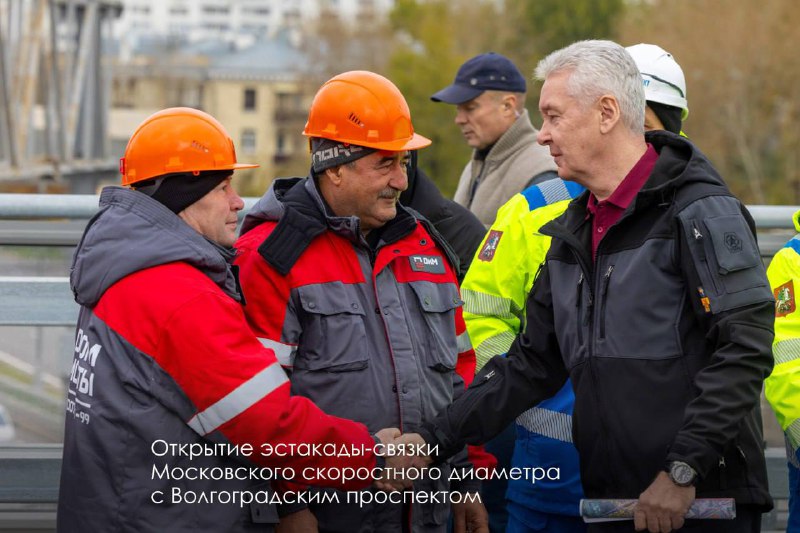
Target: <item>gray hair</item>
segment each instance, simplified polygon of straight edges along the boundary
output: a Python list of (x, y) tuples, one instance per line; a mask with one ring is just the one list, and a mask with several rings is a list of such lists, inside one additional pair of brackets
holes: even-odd
[(615, 97), (620, 106), (621, 120), (633, 133), (643, 133), (644, 115), (646, 105), (641, 75), (634, 60), (625, 48), (615, 42), (606, 40), (584, 40), (572, 44), (550, 54), (539, 62), (534, 73), (536, 79), (543, 81), (549, 76), (558, 72), (567, 71), (571, 73), (567, 82), (567, 90), (570, 96), (576, 99), (584, 105), (589, 105), (606, 93)]

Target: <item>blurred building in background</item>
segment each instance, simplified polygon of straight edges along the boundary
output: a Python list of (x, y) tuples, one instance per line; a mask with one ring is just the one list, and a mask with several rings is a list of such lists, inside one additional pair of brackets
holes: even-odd
[(243, 43), (218, 37), (194, 42), (187, 40), (154, 35), (141, 41), (128, 57), (116, 56), (114, 60), (109, 135), (114, 153), (122, 154), (129, 135), (143, 119), (159, 109), (176, 106), (189, 106), (209, 112), (223, 123), (233, 138), (240, 160), (259, 163), (261, 168), (243, 172), (237, 178), (241, 192), (254, 195), (260, 194), (275, 175), (287, 172), (304, 172), (307, 165), (306, 141), (301, 135), (313, 89), (305, 86), (306, 73), (303, 53), (291, 43), (286, 32), (279, 32), (274, 37), (260, 38)]
[(259, 195), (276, 175), (303, 174), (307, 171), (307, 144), (301, 134), (308, 106), (324, 74), (302, 45), (314, 38), (315, 28), (329, 19), (355, 27), (387, 16), (394, 0), (9, 0), (0, 2), (0, 182), (0, 191), (95, 193), (104, 185), (118, 182), (118, 161), (130, 134), (147, 115), (167, 106), (187, 106), (203, 109), (218, 118), (230, 132), (242, 158), (263, 165), (241, 177), (240, 188), (244, 194)]
[(126, 10), (115, 24), (114, 36), (121, 40), (134, 41), (140, 36), (181, 34), (195, 40), (217, 37), (224, 37), (231, 34), (239, 35), (272, 36), (283, 30), (302, 30), (305, 25), (327, 12), (336, 12), (340, 19), (356, 24), (387, 13), (394, 4), (394, 0), (122, 0)]

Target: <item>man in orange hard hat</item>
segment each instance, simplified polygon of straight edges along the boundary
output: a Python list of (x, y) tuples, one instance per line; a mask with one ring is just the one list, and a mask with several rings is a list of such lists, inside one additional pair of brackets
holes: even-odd
[[(387, 427), (416, 428), (425, 418), (445, 408), (473, 379), (475, 357), (465, 329), (455, 271), (446, 246), (431, 224), (397, 202), (408, 183), (406, 171), (409, 152), (429, 145), (431, 141), (414, 132), (406, 100), (390, 80), (370, 72), (353, 70), (326, 81), (314, 98), (304, 133), (311, 140), (312, 168), (309, 177), (278, 179), (245, 219), (236, 262), (248, 300), (244, 310), (254, 331), (264, 345), (273, 349), (284, 366), (291, 369), (292, 394), (307, 397), (331, 414), (364, 423), (372, 432)], [(445, 532), (452, 502), (461, 501), (463, 491), (472, 498), (480, 483), (464, 483), (446, 498), (432, 501), (429, 494), (447, 492), (452, 468), (460, 474), (476, 465), (491, 466), (493, 459), (480, 450), (461, 451), (453, 461), (444, 465), (440, 478), (424, 477), (414, 482), (415, 498), (375, 498), (372, 503), (352, 501), (339, 491), (330, 493), (333, 503), (308, 504), (322, 531), (363, 532)], [(456, 531), (486, 532), (486, 512), (479, 500), (453, 505)], [(308, 510), (295, 513), (298, 522), (309, 520), (311, 528), (314, 521)]]
[[(71, 273), (71, 287), (81, 307), (68, 395), (58, 515), (59, 532), (112, 531), (272, 531), (278, 517), (270, 480), (295, 471), (306, 482), (353, 489), (367, 488), (373, 479), (353, 479), (347, 482), (314, 473), (347, 467), (372, 471), (377, 463), (374, 438), (363, 424), (327, 415), (306, 398), (290, 395), (290, 384), (275, 355), (252, 335), (241, 309), (243, 298), (231, 263), (236, 235), (237, 214), (244, 204), (231, 185), (233, 170), (258, 166), (238, 163), (232, 141), (221, 124), (208, 114), (189, 108), (169, 108), (150, 116), (132, 135), (121, 163), (122, 184), (131, 188), (107, 187), (100, 196), (100, 211), (90, 222), (75, 253)], [(338, 457), (303, 452), (303, 444), (326, 443), (362, 452)], [(388, 442), (391, 432), (378, 435)]]

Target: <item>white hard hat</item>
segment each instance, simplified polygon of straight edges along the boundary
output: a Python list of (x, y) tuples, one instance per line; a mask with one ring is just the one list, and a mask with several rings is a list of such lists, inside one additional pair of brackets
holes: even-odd
[(689, 113), (686, 95), (686, 87), (685, 78), (682, 70), (671, 54), (660, 47), (652, 44), (637, 44), (626, 48), (635, 61), (643, 79), (646, 100), (676, 107), (682, 109), (681, 119), (685, 120)]

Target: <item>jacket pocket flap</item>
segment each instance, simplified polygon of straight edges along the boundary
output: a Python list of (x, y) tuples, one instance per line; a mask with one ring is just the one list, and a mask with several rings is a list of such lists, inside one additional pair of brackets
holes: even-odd
[(705, 219), (705, 223), (709, 230), (714, 250), (719, 266), (719, 271), (722, 275), (757, 266), (760, 261), (760, 256), (749, 228), (742, 217), (738, 215), (724, 215)]
[(309, 313), (326, 315), (345, 314), (366, 315), (365, 310), (359, 298), (356, 287), (339, 282), (322, 283), (298, 287), (297, 291), (302, 308)]
[(451, 283), (443, 284), (426, 281), (416, 281), (409, 283), (418, 299), (422, 309), (427, 312), (441, 313), (446, 312), (461, 306), (463, 302), (460, 297), (456, 286)]

